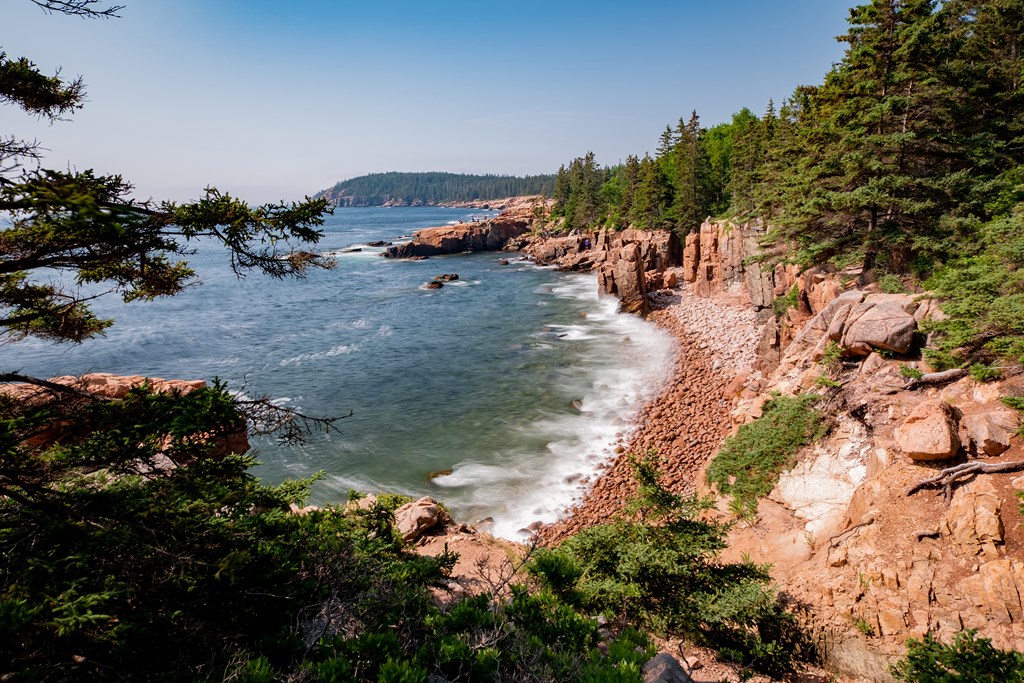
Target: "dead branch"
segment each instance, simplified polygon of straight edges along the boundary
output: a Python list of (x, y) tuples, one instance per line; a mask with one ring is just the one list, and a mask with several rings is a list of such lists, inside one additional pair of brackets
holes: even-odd
[(904, 389), (912, 389), (922, 385), (933, 384), (939, 384), (957, 380), (967, 375), (969, 371), (960, 368), (938, 372), (925, 374), (919, 378), (910, 380), (904, 387)]
[(952, 487), (958, 481), (978, 473), (985, 474), (1013, 472), (1024, 470), (1024, 461), (1016, 461), (996, 463), (984, 463), (976, 461), (972, 461), (941, 470), (937, 476), (922, 481), (909, 488), (905, 495), (909, 496), (926, 487), (933, 486), (942, 486), (947, 505), (952, 498)]

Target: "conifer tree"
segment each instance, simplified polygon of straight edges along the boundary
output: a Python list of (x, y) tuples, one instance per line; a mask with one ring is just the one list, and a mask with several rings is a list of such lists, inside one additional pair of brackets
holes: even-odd
[(711, 193), (709, 185), (710, 167), (697, 112), (693, 111), (689, 120), (684, 124), (680, 118), (674, 155), (675, 160), (674, 195), (672, 204), (673, 216), (680, 234), (685, 234), (698, 227), (709, 213), (711, 202)]
[(826, 77), (824, 84), (814, 91), (810, 117), (805, 117), (797, 132), (805, 154), (793, 170), (797, 177), (783, 180), (784, 232), (816, 255), (860, 251), (866, 271), (871, 271), (880, 257), (897, 269), (904, 267), (908, 253), (926, 239), (944, 200), (943, 182), (952, 170), (942, 138), (950, 123), (935, 105), (939, 87), (930, 69), (936, 35), (932, 0), (876, 0), (851, 9), (848, 33), (840, 38), (849, 45), (844, 58)]

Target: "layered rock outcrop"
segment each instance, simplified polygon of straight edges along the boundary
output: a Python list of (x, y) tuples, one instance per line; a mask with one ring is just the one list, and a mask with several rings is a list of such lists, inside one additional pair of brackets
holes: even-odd
[[(101, 399), (122, 399), (133, 389), (146, 385), (156, 393), (173, 392), (186, 394), (208, 385), (204, 380), (171, 380), (145, 377), (139, 375), (125, 376), (106, 373), (92, 373), (79, 376), (60, 376), (47, 380), (50, 384), (63, 386), (76, 392)], [(10, 383), (0, 385), (0, 394), (22, 402), (45, 403), (55, 400), (63, 395), (51, 388), (28, 383)], [(214, 457), (237, 453), (246, 453), (250, 448), (245, 422), (240, 418), (237, 428), (217, 437), (215, 442)], [(31, 442), (32, 447), (46, 447), (84, 436), (76, 428), (58, 421), (33, 436)]]
[(496, 217), (486, 220), (425, 229), (415, 232), (412, 241), (391, 246), (383, 254), (390, 258), (402, 258), (425, 257), (474, 251), (495, 251), (504, 249), (513, 240), (528, 232), (534, 219), (537, 208), (545, 206), (547, 201), (537, 197), (523, 197), (514, 201), (510, 200), (507, 207)]

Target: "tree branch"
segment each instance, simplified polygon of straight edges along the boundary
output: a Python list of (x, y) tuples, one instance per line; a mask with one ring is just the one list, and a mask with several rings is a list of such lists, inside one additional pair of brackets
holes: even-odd
[(101, 0), (29, 0), (49, 14), (60, 13), (87, 18), (106, 18), (119, 17), (117, 13), (125, 7), (120, 5), (112, 5), (106, 8), (92, 8)]

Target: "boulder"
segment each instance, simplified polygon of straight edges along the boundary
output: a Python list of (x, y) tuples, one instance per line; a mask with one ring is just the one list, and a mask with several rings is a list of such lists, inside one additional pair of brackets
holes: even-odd
[(895, 432), (894, 437), (897, 445), (907, 456), (916, 461), (930, 461), (947, 459), (953, 457), (958, 453), (960, 446), (956, 416), (954, 408), (944, 401), (930, 400), (917, 405)]
[(897, 294), (873, 294), (852, 308), (840, 327), (835, 319), (829, 330), (830, 338), (840, 343), (849, 354), (867, 356), (875, 349), (882, 349), (901, 354), (907, 353), (910, 349), (917, 326), (914, 314), (919, 305), (909, 296)]
[(647, 662), (642, 669), (643, 683), (693, 683), (693, 679), (687, 674), (675, 657), (666, 653), (660, 653)]
[(458, 274), (451, 273), (449, 274), (442, 274), (434, 277), (433, 279), (437, 281), (444, 282), (450, 282), (459, 280)]
[(443, 287), (443, 282), (436, 280), (431, 281), (425, 284), (425, 289), (439, 289)]
[(436, 501), (428, 497), (420, 499), (406, 504), (398, 508), (394, 513), (395, 527), (406, 542), (412, 542), (444, 520), (446, 516)]
[(1001, 502), (998, 494), (988, 477), (974, 481), (956, 491), (942, 521), (941, 529), (942, 533), (952, 538), (968, 557), (980, 556), (990, 559), (998, 559), (999, 555), (998, 547), (1004, 545), (1004, 528), (1001, 518)]
[(1017, 412), (1008, 408), (998, 408), (991, 411), (964, 416), (960, 421), (960, 439), (967, 450), (978, 456), (997, 456), (1009, 449), (1011, 437), (1015, 434), (1019, 426), (1020, 422)]

